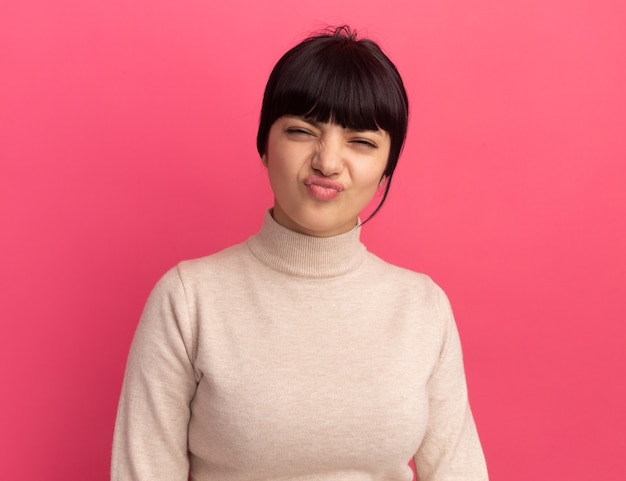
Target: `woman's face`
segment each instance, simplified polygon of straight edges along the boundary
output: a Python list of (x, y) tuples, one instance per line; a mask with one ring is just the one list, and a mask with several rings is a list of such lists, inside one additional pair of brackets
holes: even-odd
[(273, 216), (278, 223), (294, 231), (320, 237), (332, 236), (347, 232), (356, 225), (358, 216), (371, 200), (382, 182), (390, 150), (390, 137), (386, 131), (353, 131), (332, 123), (321, 123), (294, 116), (282, 116), (272, 126), (269, 133), (266, 153), (263, 157), (263, 163), (267, 166), (270, 183), (275, 196)]

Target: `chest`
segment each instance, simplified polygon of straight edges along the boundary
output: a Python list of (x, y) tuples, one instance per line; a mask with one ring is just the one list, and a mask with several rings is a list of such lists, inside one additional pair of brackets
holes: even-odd
[(423, 435), (428, 417), (427, 382), (438, 357), (436, 329), (427, 307), (399, 293), (394, 293), (394, 297), (369, 295), (358, 297), (311, 289), (314, 295), (300, 288), (261, 299), (249, 297), (227, 308), (222, 305), (204, 309), (200, 322), (196, 368), (202, 375), (191, 407), (190, 450), (201, 458), (232, 465), (229, 469), (251, 468), (269, 474), (277, 464), (299, 467), (319, 465), (321, 459), (326, 468), (358, 467), (367, 470), (378, 469), (387, 463), (406, 463), (415, 452)]

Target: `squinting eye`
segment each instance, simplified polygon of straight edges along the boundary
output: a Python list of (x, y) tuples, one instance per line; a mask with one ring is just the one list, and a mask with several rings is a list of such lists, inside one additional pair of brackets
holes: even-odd
[(377, 148), (377, 145), (374, 143), (370, 141), (363, 139), (355, 139), (353, 142), (363, 146), (366, 147), (373, 148)]
[(290, 128), (286, 129), (287, 133), (291, 134), (308, 135), (312, 135), (312, 132), (302, 128), (298, 128), (294, 127), (295, 128)]

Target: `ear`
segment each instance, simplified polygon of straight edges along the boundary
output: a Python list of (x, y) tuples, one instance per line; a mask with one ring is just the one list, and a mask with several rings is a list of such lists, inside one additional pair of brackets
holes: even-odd
[(261, 160), (264, 167), (267, 167), (267, 154), (263, 154), (261, 157)]
[(385, 175), (384, 174), (381, 178), (378, 186), (379, 188), (383, 186), (387, 180), (387, 176)]

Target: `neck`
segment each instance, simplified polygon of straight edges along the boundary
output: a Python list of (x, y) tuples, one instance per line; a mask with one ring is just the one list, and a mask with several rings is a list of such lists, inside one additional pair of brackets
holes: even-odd
[(248, 244), (253, 254), (262, 262), (271, 268), (295, 276), (316, 278), (331, 277), (343, 274), (357, 267), (365, 259), (366, 249), (359, 239), (360, 227), (355, 227), (345, 233), (328, 237), (315, 237), (291, 230), (279, 224), (268, 211), (265, 217), (263, 225), (258, 234), (249, 239)]

